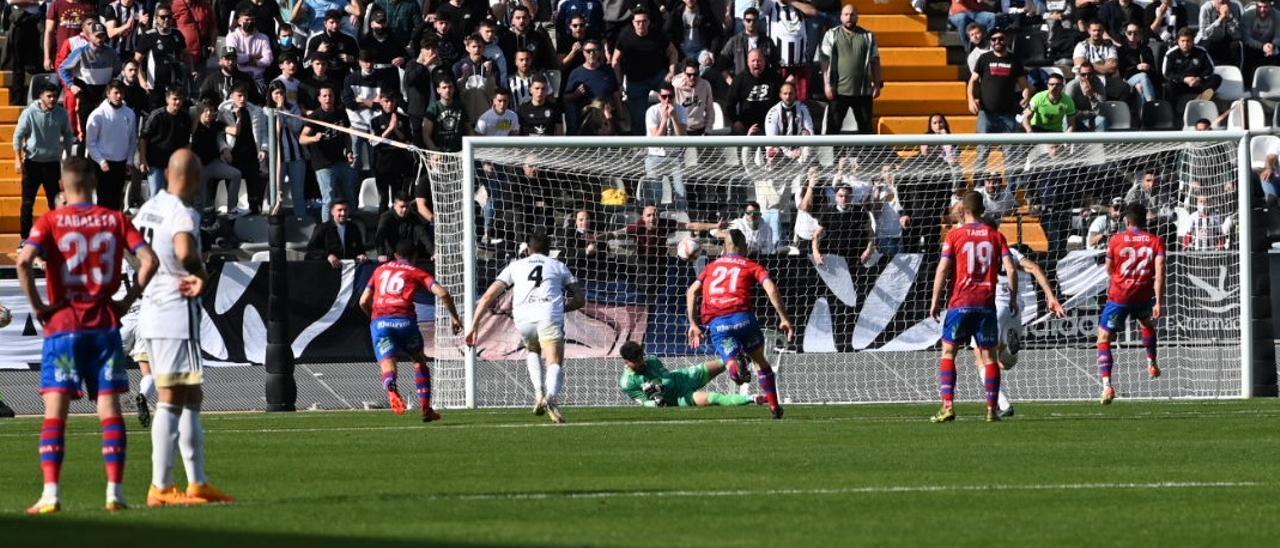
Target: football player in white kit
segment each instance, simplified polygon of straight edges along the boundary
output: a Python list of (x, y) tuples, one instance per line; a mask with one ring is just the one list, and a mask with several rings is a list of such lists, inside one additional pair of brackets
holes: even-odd
[[(558, 404), (558, 398), (564, 383), (562, 365), (565, 337), (564, 321), (566, 312), (576, 310), (585, 306), (585, 296), (574, 276), (563, 263), (548, 256), (549, 240), (545, 235), (533, 234), (526, 239), (528, 256), (513, 262), (504, 268), (476, 305), (476, 311), (465, 339), (468, 346), (475, 346), (478, 328), (494, 301), (508, 289), (513, 291), (512, 314), (527, 351), (526, 362), (529, 376), (535, 392), (534, 414), (541, 415), (545, 412), (555, 424), (565, 422)], [(546, 365), (545, 376), (541, 368), (545, 361)]]
[[(169, 188), (155, 195), (141, 207), (134, 219), (135, 224), (157, 253), (160, 264), (157, 274), (143, 295), (137, 333), (144, 341), (151, 358), (152, 373), (160, 396), (152, 424), (153, 468), (147, 506), (184, 505), (235, 501), (208, 482), (204, 470), (204, 436), (200, 416), (203, 377), (199, 340), (201, 313), (199, 297), (204, 288), (205, 273), (199, 243), (199, 214), (192, 207), (200, 193), (200, 162), (191, 150), (181, 149), (173, 154), (165, 173)], [(174, 485), (172, 470), (175, 451), (180, 447), (189, 485), (185, 492)]]

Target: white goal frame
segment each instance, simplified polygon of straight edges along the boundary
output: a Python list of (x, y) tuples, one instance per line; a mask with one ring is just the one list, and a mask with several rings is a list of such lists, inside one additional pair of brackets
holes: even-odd
[[(771, 138), (746, 136), (650, 137), (465, 137), (461, 149), (462, 204), (474, 204), (476, 187), (475, 161), (479, 152), (487, 148), (551, 147), (574, 148), (714, 147), (802, 146), (807, 147), (856, 146), (983, 145), (1080, 144), (1223, 142), (1238, 141), (1237, 166), (1237, 199), (1239, 220), (1238, 265), (1248, 265), (1254, 237), (1250, 214), (1251, 209), (1250, 190), (1252, 171), (1250, 152), (1251, 136), (1269, 133), (1255, 131), (1229, 130), (1205, 132), (1192, 131), (1036, 134), (888, 135), (847, 136), (835, 135)], [(1240, 354), (1240, 388), (1237, 398), (1253, 397), (1253, 309), (1250, 290), (1253, 286), (1253, 271), (1249, 268), (1239, 268)], [(469, 325), (476, 312), (476, 302), (484, 288), (477, 285), (476, 238), (467, 237), (462, 241), (463, 285), (461, 298), (465, 324)], [(474, 348), (464, 348), (465, 407), (476, 408), (476, 352)], [(463, 234), (479, 234), (474, 209), (465, 206), (462, 210)]]

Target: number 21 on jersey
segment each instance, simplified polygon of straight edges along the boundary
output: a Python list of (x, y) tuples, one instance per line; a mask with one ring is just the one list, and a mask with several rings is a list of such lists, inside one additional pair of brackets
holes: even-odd
[(739, 281), (743, 268), (737, 267), (718, 266), (712, 273), (712, 277), (707, 289), (709, 295), (721, 295), (727, 293), (736, 293), (739, 286)]

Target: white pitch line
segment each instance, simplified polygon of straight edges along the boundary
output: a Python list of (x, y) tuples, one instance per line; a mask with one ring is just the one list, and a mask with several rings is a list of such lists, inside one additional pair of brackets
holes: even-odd
[(1051, 484), (941, 485), (896, 485), (832, 488), (798, 489), (733, 490), (614, 491), (575, 492), (523, 492), (444, 495), (431, 495), (422, 497), (427, 500), (444, 501), (471, 501), (585, 499), (677, 497), (746, 497), (769, 496), (813, 496), (859, 494), (900, 494), (954, 492), (1068, 491), (1089, 490), (1159, 490), (1182, 489), (1223, 489), (1257, 487), (1268, 485), (1260, 482), (1155, 482), (1151, 483), (1099, 483)]

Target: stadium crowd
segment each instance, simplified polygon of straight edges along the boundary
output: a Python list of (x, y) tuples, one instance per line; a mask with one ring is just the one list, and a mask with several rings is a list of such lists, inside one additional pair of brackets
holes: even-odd
[[(52, 206), (60, 156), (86, 154), (99, 169), (99, 203), (126, 210), (165, 186), (161, 168), (177, 148), (189, 147), (203, 160), (204, 209), (214, 209), (216, 189), (225, 182), (229, 217), (261, 213), (266, 198), (268, 130), (263, 106), (290, 114), (277, 125), (280, 182), (296, 217), (318, 217), (306, 257), (333, 262), (389, 256), (399, 240), (412, 237), (430, 257), (434, 216), (430, 176), (414, 176), (422, 157), (395, 145), (400, 142), (439, 152), (458, 152), (463, 135), (700, 135), (718, 133), (770, 136), (873, 131), (873, 102), (884, 86), (875, 34), (858, 25), (858, 9), (835, 0), (675, 1), (637, 0), (449, 0), (152, 1), (16, 0), (13, 4), (7, 61), (16, 72), (14, 102), (25, 101), (27, 73), (35, 101), (22, 113), (14, 143), (23, 177), (22, 234), (29, 230), (37, 189), (44, 188)], [(855, 257), (932, 249), (962, 178), (956, 147), (921, 147), (918, 156), (898, 161), (843, 155), (826, 168), (802, 148), (762, 147), (754, 162), (809, 165), (796, 180), (738, 186), (687, 170), (682, 151), (651, 148), (644, 157), (645, 176), (614, 190), (606, 181), (541, 168), (534, 162), (482, 166), (484, 244), (521, 239), (501, 230), (561, 229), (564, 243), (598, 261), (610, 237), (631, 238), (637, 256), (667, 256), (666, 237), (675, 230), (745, 228), (754, 253), (794, 252)], [(969, 104), (981, 132), (1104, 130), (1103, 101), (1128, 101), (1136, 110), (1151, 102), (1212, 98), (1219, 81), (1212, 66), (1230, 62), (1251, 73), (1259, 66), (1280, 64), (1280, 31), (1269, 0), (1257, 0), (1246, 10), (1227, 0), (1206, 1), (1198, 14), (1198, 32), (1181, 0), (1159, 0), (1142, 8), (1126, 0), (1051, 2), (1005, 0), (997, 10), (973, 0), (954, 0), (948, 14), (970, 55)], [(1175, 201), (1218, 200), (1220, 181), (1189, 197), (1178, 188), (1144, 187), (1139, 171), (1118, 175), (1087, 196), (1058, 193), (1058, 185), (993, 176), (981, 184), (991, 212), (1011, 212), (1020, 189), (1045, 227), (1051, 250), (1089, 240), (1114, 198), (1145, 201), (1154, 214), (1169, 216)], [(376, 180), (378, 218), (369, 232), (356, 212), (365, 178)], [(946, 117), (933, 115), (925, 132), (950, 133)], [(567, 180), (574, 197), (566, 201), (551, 191)], [(1225, 222), (1211, 240), (1224, 244), (1232, 228)], [(1069, 79), (1050, 69), (1055, 63), (1071, 66)], [(242, 183), (248, 197), (245, 210), (235, 206)], [(1278, 179), (1273, 158), (1263, 182)], [(670, 203), (663, 202), (663, 183), (670, 185)]]

